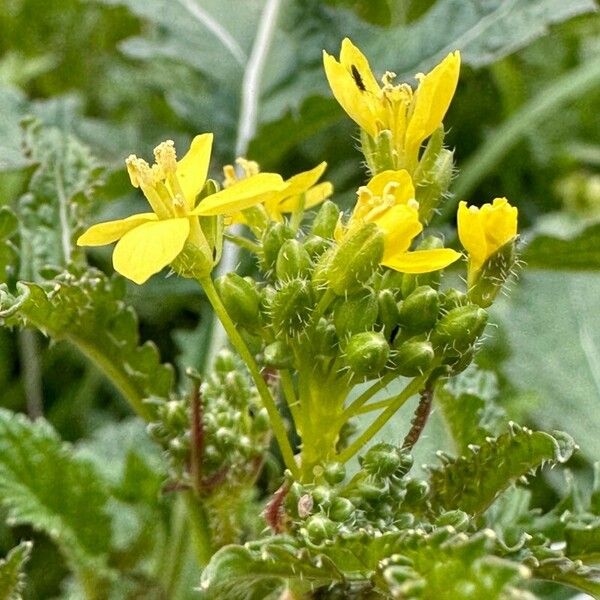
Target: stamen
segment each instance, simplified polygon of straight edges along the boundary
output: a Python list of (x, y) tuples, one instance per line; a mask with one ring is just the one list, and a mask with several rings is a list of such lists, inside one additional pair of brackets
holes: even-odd
[(224, 178), (224, 182), (223, 184), (225, 188), (229, 187), (238, 181), (234, 166), (232, 165), (225, 165), (223, 168)]
[(173, 140), (168, 140), (158, 145), (154, 150), (154, 153), (156, 164), (162, 173), (162, 178), (166, 178), (167, 175), (176, 173), (177, 159)]
[(132, 185), (137, 188), (141, 186), (146, 186), (148, 187), (154, 185), (155, 179), (152, 170), (146, 161), (132, 154), (126, 160), (126, 166)]
[(258, 163), (254, 161), (250, 161), (241, 157), (236, 159), (236, 162), (242, 169), (246, 178), (250, 177), (259, 173), (259, 167)]

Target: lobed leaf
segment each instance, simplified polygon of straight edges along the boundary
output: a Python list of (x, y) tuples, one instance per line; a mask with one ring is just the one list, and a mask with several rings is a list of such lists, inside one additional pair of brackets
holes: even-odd
[(24, 567), (30, 556), (32, 546), (32, 542), (22, 542), (17, 546), (9, 551), (5, 559), (0, 560), (0, 600), (21, 600), (25, 584), (25, 579), (23, 571)]
[(112, 538), (111, 524), (106, 509), (108, 498), (107, 487), (90, 463), (74, 456), (70, 447), (62, 442), (48, 423), (41, 419), (33, 423), (21, 415), (0, 408), (0, 503), (8, 509), (8, 522), (13, 525), (26, 524), (46, 533), (60, 548), (71, 567), (77, 572), (107, 573), (106, 559)]
[(571, 437), (561, 432), (556, 432), (552, 435), (539, 431), (532, 431), (512, 423), (509, 431), (496, 438), (488, 438), (483, 444), (471, 447), (466, 455), (453, 458), (439, 453), (443, 466), (430, 468), (431, 497), (430, 501), (434, 510), (444, 510), (460, 509), (471, 514), (478, 514), (484, 511), (500, 493), (521, 477), (534, 472), (538, 467), (548, 463), (554, 464), (563, 463), (569, 459), (576, 447)]
[(0, 286), (0, 324), (11, 326), (34, 327), (56, 340), (66, 340), (72, 343), (95, 363), (130, 402), (140, 415), (149, 417), (149, 409), (141, 401), (152, 395), (166, 397), (170, 391), (173, 375), (171, 367), (160, 363), (158, 351), (150, 341), (140, 346), (136, 314), (123, 302), (124, 290), (121, 279), (108, 277), (97, 270), (89, 269), (84, 272), (66, 271), (54, 279), (41, 284), (17, 283), (17, 294), (11, 293), (6, 286)]

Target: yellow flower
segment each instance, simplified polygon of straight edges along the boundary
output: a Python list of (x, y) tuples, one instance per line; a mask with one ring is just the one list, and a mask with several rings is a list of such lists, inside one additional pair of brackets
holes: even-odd
[(414, 200), (415, 190), (411, 177), (406, 170), (387, 170), (373, 177), (367, 185), (359, 188), (357, 203), (345, 228), (340, 222), (336, 228), (335, 237), (338, 242), (348, 234), (368, 223), (374, 223), (384, 232), (384, 252), (381, 264), (400, 272), (409, 273), (425, 273), (445, 268), (460, 257), (459, 253), (449, 248), (409, 251), (413, 239), (422, 231), (423, 227), (419, 220), (418, 203)]
[(95, 225), (82, 234), (76, 243), (81, 246), (99, 246), (118, 241), (113, 254), (113, 263), (115, 270), (136, 283), (140, 284), (172, 262), (180, 255), (187, 243), (191, 244), (212, 262), (212, 251), (200, 225), (199, 216), (229, 215), (261, 202), (272, 193), (277, 193), (286, 186), (279, 175), (271, 173), (262, 173), (240, 181), (229, 187), (203, 199), (196, 206), (196, 199), (206, 181), (212, 145), (213, 135), (207, 133), (195, 137), (188, 152), (181, 160), (177, 161), (173, 141), (162, 142), (154, 151), (155, 163), (151, 166), (144, 160), (132, 155), (125, 162), (133, 186), (141, 188), (153, 211)]
[(339, 61), (327, 53), (323, 53), (325, 72), (334, 96), (350, 117), (372, 138), (376, 138), (380, 132), (387, 130), (391, 132), (398, 165), (407, 166), (412, 169), (416, 164), (421, 144), (441, 125), (456, 89), (460, 67), (460, 53), (456, 51), (450, 54), (428, 74), (417, 74), (418, 86), (414, 92), (408, 84), (393, 85), (395, 74), (390, 72), (384, 74), (381, 87), (374, 76), (366, 58), (346, 37), (342, 43)]
[(517, 232), (517, 221), (518, 211), (516, 207), (510, 205), (506, 198), (495, 198), (492, 204), (485, 204), (480, 208), (473, 206), (468, 207), (465, 201), (460, 202), (457, 216), (458, 224), (458, 233), (460, 241), (469, 254), (469, 279), (471, 280), (473, 274), (480, 270), (487, 260), (505, 245), (516, 238)]
[[(270, 220), (281, 222), (283, 214), (293, 213), (301, 209), (306, 210), (318, 205), (331, 196), (334, 188), (330, 182), (317, 183), (323, 174), (327, 166), (327, 162), (323, 162), (312, 169), (295, 175), (285, 181), (286, 187), (278, 193), (269, 195), (263, 202), (264, 208)], [(257, 163), (243, 159), (237, 159), (238, 163), (242, 168), (246, 177), (251, 176), (259, 172)], [(233, 165), (227, 165), (224, 169), (226, 187), (238, 181)], [(240, 213), (233, 216), (232, 223), (246, 223), (246, 217)]]

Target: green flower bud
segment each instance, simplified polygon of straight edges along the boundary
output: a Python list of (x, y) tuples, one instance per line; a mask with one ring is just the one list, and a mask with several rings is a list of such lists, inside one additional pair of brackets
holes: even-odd
[(350, 338), (345, 349), (345, 362), (350, 368), (355, 377), (359, 379), (374, 377), (384, 368), (389, 356), (390, 349), (388, 344), (383, 335), (377, 332), (366, 332), (356, 334)]
[(256, 328), (260, 323), (259, 305), (260, 301), (260, 296), (258, 291), (255, 286), (247, 280), (234, 273), (229, 273), (215, 280), (216, 288), (231, 318), (238, 324), (250, 329)]
[(330, 463), (325, 467), (323, 475), (324, 479), (331, 485), (335, 485), (340, 483), (345, 480), (346, 474), (346, 470), (345, 466), (341, 463)]
[(384, 234), (375, 223), (369, 223), (344, 238), (332, 257), (327, 274), (329, 285), (337, 295), (343, 296), (358, 292), (371, 277), (377, 268), (383, 256), (384, 242)]
[(431, 338), (434, 346), (460, 353), (468, 349), (479, 337), (483, 332), (487, 323), (488, 316), (487, 311), (474, 304), (469, 304), (451, 310), (438, 321)]
[(283, 281), (307, 275), (310, 271), (312, 267), (312, 262), (308, 253), (302, 244), (294, 239), (289, 239), (282, 243), (276, 261), (276, 275), (279, 280)]
[(423, 178), (416, 184), (416, 199), (419, 203), (419, 213), (420, 221), (425, 224), (429, 222), (435, 210), (442, 202), (449, 189), (452, 179), (454, 168), (453, 152), (447, 149), (441, 149), (437, 155), (433, 164), (427, 171), (423, 173)]
[(306, 280), (300, 279), (294, 279), (286, 282), (282, 284), (273, 297), (270, 306), (271, 321), (276, 330), (284, 332), (289, 335), (293, 335), (295, 332), (300, 330), (308, 321), (312, 309), (314, 305), (313, 295), (310, 284)]
[(364, 456), (359, 461), (362, 468), (370, 474), (385, 477), (391, 476), (401, 466), (401, 457), (396, 447), (390, 444), (384, 443), (379, 443), (370, 448)]
[(370, 479), (369, 481), (362, 481), (356, 484), (356, 492), (359, 497), (368, 502), (379, 501), (389, 492), (389, 486), (385, 480), (374, 480)]
[(356, 508), (352, 502), (348, 499), (343, 497), (337, 497), (331, 504), (328, 514), (329, 518), (337, 522), (343, 522), (349, 519), (353, 515), (356, 510)]
[(435, 355), (433, 348), (430, 342), (425, 340), (414, 340), (408, 340), (400, 344), (398, 350), (392, 354), (392, 360), (396, 371), (401, 375), (407, 377), (415, 377), (424, 373), (431, 365)]
[(409, 504), (414, 504), (418, 503), (424, 499), (429, 493), (429, 486), (426, 481), (418, 480), (411, 480), (406, 484), (406, 489), (405, 502)]
[(470, 283), (468, 294), (468, 299), (475, 304), (477, 304), (483, 308), (487, 308), (491, 305), (504, 284), (512, 272), (513, 267), (515, 263), (515, 240), (513, 239), (501, 247), (493, 254), (489, 257)]
[(319, 485), (312, 490), (311, 495), (315, 503), (321, 506), (329, 504), (332, 498), (332, 492), (331, 488), (324, 485)]
[(461, 352), (453, 352), (450, 348), (447, 352), (442, 362), (450, 368), (448, 375), (456, 375), (464, 371), (472, 362), (475, 354), (475, 346), (470, 346), (469, 348)]
[(363, 291), (367, 293), (361, 297), (356, 297), (346, 300), (340, 299), (334, 309), (333, 318), (336, 331), (339, 337), (343, 338), (356, 333), (371, 330), (376, 321), (378, 313), (378, 307), (377, 298), (366, 290)]
[(424, 332), (430, 330), (436, 323), (439, 311), (439, 300), (438, 293), (432, 288), (428, 286), (420, 286), (413, 291), (400, 305), (399, 310), (399, 322), (403, 328), (410, 332), (417, 333)]
[(340, 210), (336, 204), (330, 200), (326, 200), (321, 206), (314, 219), (311, 229), (311, 233), (316, 236), (327, 239), (332, 239), (336, 225), (339, 219)]
[(311, 259), (315, 259), (319, 257), (327, 250), (331, 247), (331, 242), (325, 238), (315, 235), (309, 235), (303, 243), (304, 247)]
[(228, 349), (224, 349), (219, 351), (215, 359), (213, 366), (214, 371), (217, 375), (222, 376), (230, 372), (236, 371), (239, 368), (236, 362), (234, 354)]
[(331, 357), (337, 351), (338, 339), (334, 325), (322, 317), (319, 321), (311, 338), (313, 348), (317, 357)]
[(453, 309), (464, 305), (468, 302), (466, 294), (454, 288), (449, 289), (439, 293), (440, 307), (440, 312), (445, 313)]
[(269, 271), (274, 269), (281, 248), (285, 240), (295, 239), (295, 232), (288, 226), (282, 223), (273, 223), (265, 232), (262, 238), (262, 255), (261, 266), (264, 271)]
[(335, 248), (331, 247), (320, 256), (314, 267), (311, 280), (315, 290), (320, 291), (325, 289), (328, 283), (328, 274), (331, 262), (335, 254)]
[(321, 515), (313, 515), (308, 520), (306, 524), (306, 532), (311, 543), (318, 545), (324, 541), (333, 537), (337, 531), (337, 527), (334, 522), (328, 518)]
[(264, 347), (263, 354), (263, 361), (265, 365), (280, 369), (287, 369), (293, 366), (294, 359), (291, 347), (285, 341), (276, 341)]
[(400, 314), (394, 294), (390, 289), (384, 289), (379, 292), (378, 298), (379, 312), (379, 320), (382, 324), (384, 328), (384, 333), (387, 339), (393, 341), (392, 337), (396, 337), (393, 333), (397, 334), (399, 326)]
[[(405, 298), (415, 290), (419, 286), (427, 285), (437, 290), (439, 288), (441, 277), (441, 271), (432, 271), (434, 272), (420, 274), (416, 275), (412, 274), (404, 274), (402, 280), (402, 295)], [(417, 246), (417, 250), (426, 250), (439, 249), (444, 246), (443, 240), (436, 236), (430, 235), (426, 235)]]

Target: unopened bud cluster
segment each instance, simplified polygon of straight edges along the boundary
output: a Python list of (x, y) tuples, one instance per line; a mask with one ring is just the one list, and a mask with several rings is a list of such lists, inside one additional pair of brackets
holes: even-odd
[[(270, 440), (269, 424), (267, 415), (239, 360), (230, 351), (222, 351), (216, 358), (213, 369), (201, 386), (196, 411), (189, 397), (182, 397), (154, 402), (155, 420), (148, 426), (151, 436), (162, 445), (168, 458), (170, 483), (175, 486), (192, 486), (194, 474), (190, 472), (192, 446), (195, 445), (201, 462), (199, 466), (206, 493), (212, 492), (210, 481), (217, 478), (221, 486), (224, 479), (234, 484), (254, 475), (262, 462)], [(196, 434), (193, 425), (194, 419), (197, 425)]]

